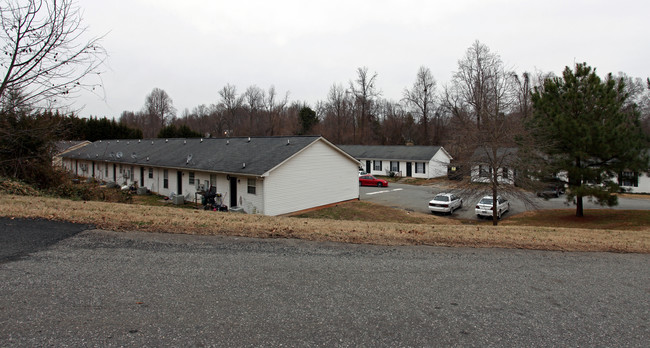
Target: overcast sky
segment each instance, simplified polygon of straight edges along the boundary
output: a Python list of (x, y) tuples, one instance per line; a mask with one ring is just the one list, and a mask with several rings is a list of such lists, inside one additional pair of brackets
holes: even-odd
[(401, 99), (404, 88), (412, 86), (419, 66), (430, 67), (439, 88), (448, 82), (468, 47), (476, 40), (486, 45), (519, 73), (526, 71), (561, 72), (565, 66), (584, 61), (596, 68), (599, 74), (624, 72), (631, 77), (650, 77), (650, 32), (648, 28), (650, 1), (644, 0), (556, 0), (534, 1), (497, 0), (410, 1), (378, 1), (332, 0), (320, 1), (277, 0), (273, 1), (143, 0), (77, 0), (91, 35), (106, 37), (101, 41), (109, 56), (103, 77), (105, 99), (84, 93), (74, 106), (83, 107), (80, 116), (119, 117), (122, 111), (140, 111), (146, 96), (155, 87), (165, 90), (171, 97), (179, 115), (186, 108), (190, 110), (201, 104), (209, 105), (219, 101), (218, 90), (230, 82), (242, 94), (250, 84), (267, 90), (272, 84), (282, 96), (288, 90), (292, 101), (305, 101), (312, 105), (318, 100), (324, 100), (330, 87), (335, 83), (346, 85), (356, 77), (356, 68), (365, 66), (378, 74), (377, 83), (383, 97), (396, 101)]

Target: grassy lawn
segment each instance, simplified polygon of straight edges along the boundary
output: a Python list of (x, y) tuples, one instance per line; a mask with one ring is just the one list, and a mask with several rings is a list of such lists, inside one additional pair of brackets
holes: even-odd
[(321, 209), (313, 210), (309, 212), (292, 215), (293, 217), (353, 221), (387, 222), (400, 223), (429, 224), (454, 225), (460, 224), (459, 221), (422, 213), (414, 212), (408, 212), (404, 210), (396, 209), (368, 202), (354, 201), (335, 205)]
[(593, 229), (628, 230), (640, 230), (647, 229), (650, 225), (650, 210), (625, 210), (603, 209), (585, 209), (583, 217), (575, 217), (575, 209), (560, 209), (558, 210), (543, 210), (527, 212), (515, 215), (502, 221), (501, 224), (508, 226), (536, 226)]
[(169, 204), (159, 205), (147, 205), (74, 200), (37, 196), (22, 196), (0, 193), (0, 216), (24, 218), (41, 218), (94, 225), (98, 228), (117, 231), (142, 231), (210, 235), (222, 235), (261, 238), (293, 238), (305, 240), (384, 245), (423, 245), (465, 247), (487, 247), (574, 251), (598, 251), (650, 253), (650, 232), (649, 227), (625, 229), (612, 225), (598, 229), (590, 227), (570, 228), (559, 226), (516, 225), (504, 223), (496, 227), (489, 225), (465, 225), (458, 221), (425, 214), (410, 213), (363, 202), (348, 202), (325, 209), (303, 214), (298, 217), (275, 217), (206, 211), (197, 209), (182, 209)]

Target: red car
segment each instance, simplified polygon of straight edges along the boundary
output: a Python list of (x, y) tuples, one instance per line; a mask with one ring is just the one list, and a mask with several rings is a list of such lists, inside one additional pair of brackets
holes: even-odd
[(359, 176), (359, 185), (362, 186), (371, 186), (384, 187), (388, 187), (388, 183), (386, 180), (380, 179), (375, 178), (373, 175), (363, 175)]

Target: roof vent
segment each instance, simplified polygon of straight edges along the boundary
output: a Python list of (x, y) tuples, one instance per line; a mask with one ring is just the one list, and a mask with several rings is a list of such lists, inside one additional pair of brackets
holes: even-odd
[(151, 144), (154, 145), (154, 141), (152, 139)]
[(117, 140), (117, 143), (119, 143), (119, 140)]
[(251, 137), (248, 137), (247, 142), (250, 142), (251, 141)]
[(127, 145), (130, 145), (130, 141), (127, 141)]
[(131, 155), (131, 158), (136, 159), (137, 157), (136, 153), (134, 151)]
[(229, 145), (229, 140), (227, 140), (226, 143), (226, 145)]
[(201, 138), (200, 141), (201, 144), (203, 142), (203, 138)]
[(246, 167), (246, 163), (244, 161), (242, 168), (245, 168)]
[(117, 152), (116, 157), (119, 159), (123, 157), (123, 153), (121, 152)]
[(187, 157), (186, 162), (186, 164), (190, 164), (189, 163), (192, 159), (193, 155), (191, 154), (190, 153)]
[(186, 144), (186, 140), (184, 140), (183, 144), (185, 145)]
[(290, 139), (287, 139), (287, 145), (290, 145)]
[(142, 142), (140, 141), (142, 140), (138, 139), (138, 143)]
[(99, 140), (99, 143), (103, 142), (101, 141), (103, 140)]
[(147, 161), (149, 161), (149, 157), (147, 155), (146, 160)]
[(168, 140), (168, 139), (166, 139), (165, 141), (167, 144)]

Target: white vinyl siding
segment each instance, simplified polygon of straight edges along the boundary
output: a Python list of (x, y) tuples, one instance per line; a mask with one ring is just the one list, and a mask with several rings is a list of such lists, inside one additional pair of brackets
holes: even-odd
[(280, 166), (271, 171), (268, 177), (264, 178), (263, 191), (265, 214), (273, 216), (353, 199), (358, 199), (359, 195), (358, 172), (358, 164), (320, 139), (306, 148), (301, 152)]

